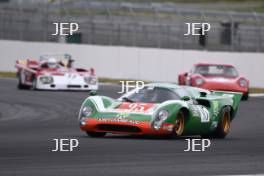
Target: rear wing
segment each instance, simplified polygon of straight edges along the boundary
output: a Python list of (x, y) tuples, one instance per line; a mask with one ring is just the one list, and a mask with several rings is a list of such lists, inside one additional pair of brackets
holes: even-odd
[(18, 72), (22, 70), (26, 70), (30, 72), (34, 73), (37, 71), (33, 70), (39, 67), (39, 63), (35, 60), (31, 60), (27, 59), (28, 60), (16, 60), (15, 67), (17, 68)]
[(234, 113), (236, 113), (240, 102), (242, 98), (243, 94), (238, 92), (234, 92), (222, 91), (213, 91), (211, 92), (215, 95), (223, 96), (224, 97), (228, 97), (232, 98), (233, 101), (232, 104), (233, 102), (232, 106), (234, 110)]

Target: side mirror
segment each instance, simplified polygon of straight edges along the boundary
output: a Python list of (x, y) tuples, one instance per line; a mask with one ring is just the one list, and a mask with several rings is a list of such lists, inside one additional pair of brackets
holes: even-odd
[(184, 96), (180, 99), (184, 101), (189, 101), (190, 99), (190, 97), (188, 96)]
[(94, 90), (90, 91), (89, 94), (90, 96), (94, 96), (97, 95), (97, 92)]

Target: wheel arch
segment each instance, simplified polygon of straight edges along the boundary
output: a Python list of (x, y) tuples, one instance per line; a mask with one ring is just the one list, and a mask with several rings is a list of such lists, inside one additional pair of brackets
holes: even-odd
[(177, 114), (180, 112), (182, 112), (184, 116), (185, 124), (188, 123), (188, 122), (190, 118), (190, 113), (189, 109), (185, 107), (183, 107), (179, 108), (179, 109), (175, 115), (175, 121), (177, 117)]
[(230, 114), (231, 120), (233, 120), (235, 116), (235, 112), (232, 106), (230, 105), (225, 105), (221, 108), (221, 112), (224, 108), (225, 109), (229, 110)]
[(190, 113), (188, 109), (189, 108), (183, 107), (178, 110), (181, 111), (182, 111), (186, 120), (190, 119), (189, 118)]

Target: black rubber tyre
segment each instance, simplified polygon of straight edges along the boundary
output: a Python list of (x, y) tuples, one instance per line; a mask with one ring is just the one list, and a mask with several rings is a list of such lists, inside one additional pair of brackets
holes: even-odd
[(170, 136), (174, 138), (176, 138), (182, 136), (183, 132), (184, 132), (185, 120), (185, 116), (183, 112), (181, 111), (179, 111), (176, 118), (174, 127), (172, 132)]
[(26, 89), (30, 89), (30, 86), (29, 86), (22, 84), (21, 78), (19, 73), (17, 76), (18, 78), (18, 83), (17, 88), (20, 89), (25, 90)]
[(249, 92), (247, 92), (243, 94), (242, 99), (242, 100), (246, 100), (244, 101), (248, 100), (249, 96)]
[(225, 138), (228, 134), (231, 126), (231, 118), (230, 107), (226, 107), (224, 108), (223, 108), (220, 114), (220, 118), (216, 129), (215, 130), (212, 134), (209, 134), (201, 135), (202, 138), (217, 138), (221, 139)]
[(33, 90), (37, 90), (37, 79), (35, 78), (33, 78), (33, 79), (32, 83), (33, 81), (32, 88)]
[(106, 132), (86, 132), (88, 136), (95, 138), (104, 137), (106, 134)]

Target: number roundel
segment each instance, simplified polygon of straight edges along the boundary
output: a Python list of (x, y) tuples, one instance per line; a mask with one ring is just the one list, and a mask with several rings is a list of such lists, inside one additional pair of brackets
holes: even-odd
[(203, 107), (199, 108), (201, 120), (201, 122), (209, 122), (210, 121), (209, 112), (206, 108), (202, 106)]

